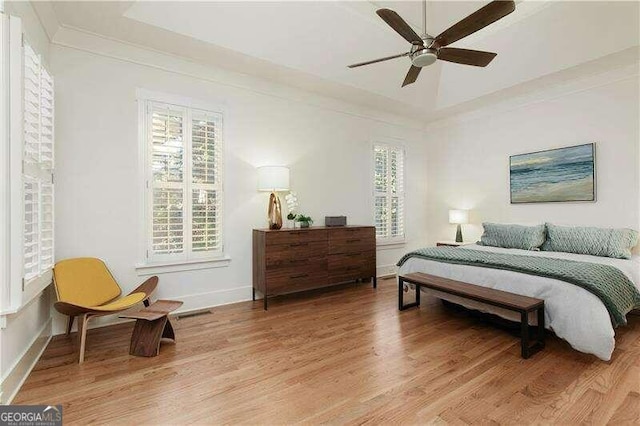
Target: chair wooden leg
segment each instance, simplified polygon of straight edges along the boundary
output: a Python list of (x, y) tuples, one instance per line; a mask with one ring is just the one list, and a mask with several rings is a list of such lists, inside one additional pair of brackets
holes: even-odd
[(80, 316), (79, 328), (80, 336), (79, 362), (81, 365), (84, 361), (86, 338), (87, 327), (89, 318), (90, 318), (88, 314), (84, 314)]
[(72, 327), (74, 322), (75, 316), (69, 316), (68, 319), (67, 329), (66, 334), (67, 336), (70, 335)]

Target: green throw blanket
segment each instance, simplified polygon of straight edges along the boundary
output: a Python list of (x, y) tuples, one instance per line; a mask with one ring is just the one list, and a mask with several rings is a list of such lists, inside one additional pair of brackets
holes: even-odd
[(596, 295), (603, 303), (608, 310), (614, 327), (627, 323), (625, 316), (632, 308), (640, 307), (640, 294), (637, 288), (625, 274), (614, 266), (570, 260), (543, 257), (498, 253), (469, 249), (449, 247), (436, 247), (416, 250), (404, 255), (396, 265), (401, 266), (410, 258), (414, 257), (447, 263), (485, 267), (512, 271), (532, 275), (556, 279), (576, 285)]

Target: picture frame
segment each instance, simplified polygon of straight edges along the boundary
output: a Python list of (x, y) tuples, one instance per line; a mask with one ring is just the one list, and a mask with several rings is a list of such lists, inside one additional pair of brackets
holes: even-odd
[(584, 144), (513, 155), (509, 157), (510, 193), (510, 204), (552, 203), (559, 202), (596, 202), (596, 154), (595, 143)]

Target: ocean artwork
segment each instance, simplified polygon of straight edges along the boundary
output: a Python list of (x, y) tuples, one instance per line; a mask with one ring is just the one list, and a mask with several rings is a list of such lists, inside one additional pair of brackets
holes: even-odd
[(525, 203), (595, 201), (595, 143), (550, 150), (511, 156), (510, 160), (510, 187), (512, 204)]

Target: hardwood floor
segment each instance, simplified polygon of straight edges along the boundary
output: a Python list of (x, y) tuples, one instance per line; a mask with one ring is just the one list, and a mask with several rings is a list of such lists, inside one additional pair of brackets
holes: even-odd
[(157, 358), (138, 358), (127, 354), (132, 323), (89, 331), (85, 364), (77, 365), (76, 335), (55, 337), (16, 398), (14, 404), (62, 404), (65, 424), (107, 423), (135, 424), (230, 423), (274, 424), (297, 423), (401, 423), (568, 424), (583, 423), (640, 424), (640, 316), (630, 316), (629, 326), (617, 330), (617, 346), (611, 363), (578, 352), (556, 337), (547, 338), (547, 348), (526, 361), (520, 358), (519, 339), (505, 331), (444, 307), (440, 303), (427, 298), (420, 309), (398, 312), (394, 280), (380, 280), (376, 291), (367, 283), (273, 299), (266, 313), (260, 301), (240, 303), (212, 309), (212, 314), (174, 320), (178, 344), (163, 344)]

